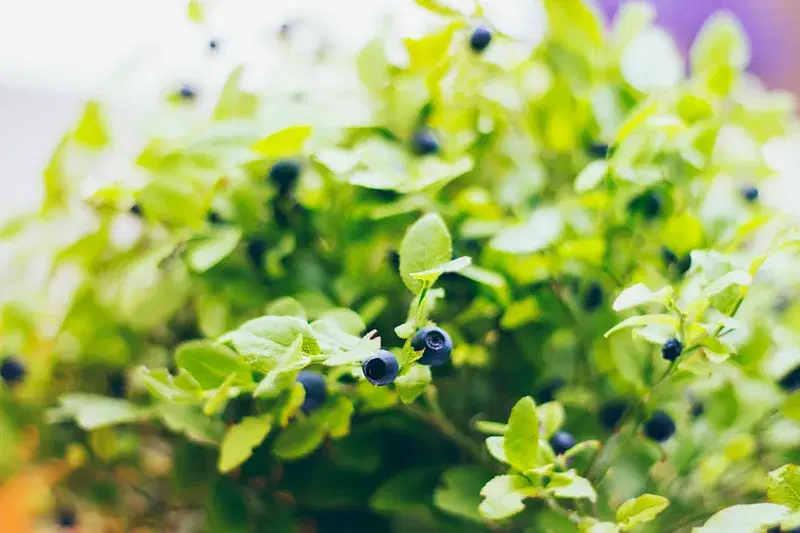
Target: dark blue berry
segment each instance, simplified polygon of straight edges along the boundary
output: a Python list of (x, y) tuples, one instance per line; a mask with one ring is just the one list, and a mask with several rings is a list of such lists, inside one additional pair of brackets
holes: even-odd
[(691, 267), (692, 263), (690, 254), (686, 254), (679, 259), (676, 265), (677, 270), (680, 275), (685, 274)]
[(744, 187), (741, 191), (743, 198), (747, 201), (751, 203), (756, 201), (759, 196), (759, 192), (757, 188), (752, 186), (747, 186), (749, 187)]
[(697, 418), (701, 416), (704, 412), (704, 408), (703, 404), (695, 400), (691, 401), (690, 413), (693, 418)]
[(583, 300), (584, 308), (589, 312), (596, 310), (603, 303), (603, 293), (602, 288), (598, 283), (593, 283), (589, 285), (584, 294)]
[(654, 192), (647, 192), (638, 196), (631, 201), (629, 205), (629, 210), (633, 212), (641, 214), (644, 218), (649, 220), (655, 218), (661, 212), (661, 200)]
[(74, 509), (68, 508), (62, 508), (57, 511), (56, 516), (56, 524), (62, 528), (74, 528), (77, 524), (77, 517), (76, 513)]
[(662, 356), (665, 360), (670, 361), (675, 361), (681, 354), (683, 350), (682, 344), (679, 340), (675, 338), (671, 338), (666, 341), (663, 345), (661, 349)]
[(779, 385), (788, 392), (793, 392), (800, 389), (800, 366), (798, 366), (787, 374), (779, 381)]
[(652, 414), (650, 418), (645, 422), (644, 429), (645, 435), (652, 440), (659, 442), (664, 442), (670, 438), (675, 433), (676, 427), (674, 422), (666, 412), (659, 410)]
[(299, 162), (291, 159), (284, 159), (275, 163), (270, 170), (269, 175), (270, 180), (277, 185), (280, 195), (285, 195), (289, 193), (296, 182), (300, 174), (301, 168)]
[(215, 211), (213, 211), (208, 214), (207, 219), (210, 224), (215, 225), (223, 223), (224, 221), (220, 214)]
[(138, 217), (141, 217), (143, 213), (142, 209), (140, 204), (136, 203), (129, 209), (130, 213)]
[(549, 442), (556, 455), (562, 455), (574, 446), (575, 446), (576, 442), (573, 436), (566, 432), (560, 431), (553, 434)]
[(326, 398), (326, 384), (323, 376), (317, 372), (309, 371), (302, 371), (297, 376), (296, 381), (302, 384), (305, 390), (305, 398), (301, 408), (304, 412), (308, 413), (320, 407)]
[(619, 424), (628, 408), (627, 402), (621, 399), (614, 399), (604, 403), (600, 408), (599, 413), (599, 420), (601, 425), (608, 430), (612, 430)]
[(251, 239), (246, 246), (246, 252), (250, 261), (259, 271), (263, 271), (264, 263), (264, 255), (267, 249), (267, 242), (262, 239)]
[(560, 377), (555, 377), (545, 382), (542, 386), (536, 398), (538, 403), (546, 403), (554, 400), (556, 392), (566, 384), (566, 381)]
[(188, 85), (183, 85), (180, 89), (178, 94), (181, 99), (186, 100), (194, 100), (197, 96), (197, 91), (192, 87)]
[(491, 31), (487, 28), (479, 25), (473, 32), (470, 38), (470, 46), (473, 51), (477, 53), (483, 52), (487, 48), (491, 41), (492, 37)]
[(14, 357), (6, 357), (0, 365), (0, 378), (9, 385), (17, 384), (23, 380), (26, 374), (26, 370), (24, 364), (18, 359)]
[(442, 329), (434, 326), (430, 326), (419, 329), (412, 338), (411, 343), (412, 348), (417, 351), (424, 350), (422, 357), (418, 360), (419, 364), (434, 366), (442, 365), (449, 360), (452, 349), (452, 341), (449, 335)]
[(770, 527), (766, 531), (766, 533), (781, 533), (781, 529), (779, 525), (778, 525)]
[(393, 250), (388, 253), (387, 258), (392, 269), (395, 272), (399, 271), (400, 260), (399, 253)]
[(589, 145), (588, 150), (589, 154), (595, 158), (600, 159), (606, 159), (610, 151), (609, 145), (602, 143), (593, 143)]
[(412, 138), (411, 147), (414, 154), (422, 156), (439, 153), (439, 143), (432, 131), (424, 128), (415, 132)]
[(127, 384), (125, 374), (122, 372), (113, 372), (107, 377), (108, 389), (111, 396), (117, 398), (123, 398), (126, 396), (127, 388)]
[(208, 45), (209, 49), (214, 50), (218, 47), (219, 44), (217, 40), (215, 39), (211, 39), (210, 41), (209, 39)]
[(661, 253), (662, 259), (666, 266), (670, 266), (675, 264), (679, 261), (677, 257), (668, 247), (661, 247)]
[(377, 386), (384, 386), (390, 384), (397, 378), (399, 371), (399, 363), (396, 357), (390, 352), (386, 350), (379, 350), (379, 351), (365, 359), (362, 364), (362, 372), (369, 382)]

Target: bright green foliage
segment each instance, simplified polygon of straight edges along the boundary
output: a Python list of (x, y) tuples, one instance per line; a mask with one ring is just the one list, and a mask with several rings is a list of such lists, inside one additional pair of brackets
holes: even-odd
[[(357, 53), (334, 47), (305, 62), (287, 33), (278, 38), (287, 63), (263, 77), (238, 66), (192, 101), (159, 101), (140, 146), (113, 137), (115, 117), (101, 101), (89, 101), (44, 168), (42, 209), (0, 227), (5, 265), (0, 304), (0, 349), (25, 361), (26, 381), (0, 390), (0, 480), (54, 460), (66, 467), (51, 499), (115, 518), (114, 531), (147, 527), (215, 533), (319, 531), (407, 531), (616, 533), (622, 531), (759, 533), (797, 519), (800, 394), (789, 378), (800, 363), (797, 222), (777, 210), (784, 183), (796, 173), (798, 123), (791, 95), (768, 91), (747, 72), (751, 50), (738, 22), (722, 13), (704, 26), (686, 59), (656, 22), (653, 6), (631, 1), (608, 23), (584, 0), (416, 0), (432, 17), (425, 33), (378, 27)], [(453, 338), (449, 363), (426, 367), (410, 341), (418, 329), (435, 323)], [(361, 362), (381, 348), (391, 351), (401, 364), (397, 379), (386, 387), (374, 387), (362, 375)], [(675, 423), (675, 433), (660, 444), (646, 435), (654, 413)], [(478, 24), (492, 32), (491, 43), (481, 55), (470, 50), (469, 37)], [(304, 371), (320, 375), (325, 394), (312, 398), (296, 377)], [(430, 135), (439, 150), (416, 156), (412, 140), (420, 131)], [(284, 184), (271, 171), (279, 161), (297, 167), (295, 180)], [(214, 18), (203, 2), (191, 1), (188, 14), (196, 23)], [(663, 358), (661, 348), (671, 338), (683, 347), (674, 362)], [(624, 407), (614, 420), (601, 420), (609, 403)], [(759, 187), (757, 201), (742, 198), (743, 187)], [(576, 443), (565, 452), (553, 435)]]

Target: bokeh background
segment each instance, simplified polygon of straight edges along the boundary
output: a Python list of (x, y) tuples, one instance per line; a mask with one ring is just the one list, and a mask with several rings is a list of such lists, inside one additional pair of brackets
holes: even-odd
[[(60, 134), (74, 120), (80, 101), (95, 96), (111, 103), (117, 131), (135, 131), (140, 111), (169, 83), (190, 83), (201, 86), (222, 78), (236, 62), (268, 63), (285, 56), (274, 36), (283, 23), (293, 23), (295, 45), (318, 48), (330, 43), (348, 47), (358, 46), (374, 25), (388, 21), (396, 25), (419, 23), (418, 17), (409, 15), (413, 0), (222, 0), (210, 3), (208, 22), (202, 25), (191, 24), (186, 17), (186, 0), (0, 0), (0, 219), (35, 207), (40, 195), (38, 175)], [(753, 47), (752, 69), (771, 87), (800, 92), (800, 0), (651, 0), (659, 12), (659, 22), (671, 31), (684, 53), (704, 21), (716, 10), (725, 9), (739, 17), (751, 38)], [(623, 2), (618, 0), (595, 0), (609, 21)], [(219, 53), (208, 55), (207, 40), (216, 38), (220, 44)]]

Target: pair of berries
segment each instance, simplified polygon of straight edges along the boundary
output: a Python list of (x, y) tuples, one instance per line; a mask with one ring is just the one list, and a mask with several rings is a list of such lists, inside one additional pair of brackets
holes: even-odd
[[(644, 425), (644, 431), (646, 436), (651, 439), (658, 442), (664, 442), (670, 438), (676, 431), (675, 423), (667, 413), (661, 410), (656, 410), (648, 419)], [(601, 406), (599, 413), (599, 420), (601, 425), (609, 430), (613, 430), (620, 422), (628, 409), (628, 405), (624, 400), (616, 399), (607, 402)]]
[[(427, 366), (440, 366), (449, 360), (452, 349), (452, 341), (449, 335), (443, 329), (433, 326), (428, 326), (418, 330), (411, 340), (411, 347), (416, 351), (422, 350), (423, 354), (417, 362)], [(393, 382), (399, 374), (399, 363), (396, 357), (390, 352), (386, 350), (380, 350), (373, 355), (365, 359), (362, 364), (362, 371), (369, 382), (377, 386), (384, 386)]]
[[(441, 328), (430, 326), (418, 330), (411, 340), (411, 345), (414, 350), (422, 350), (423, 354), (419, 361), (422, 365), (437, 366), (443, 364), (449, 359), (452, 348), (452, 341), (449, 335)], [(375, 386), (384, 386), (393, 382), (399, 374), (400, 366), (396, 356), (387, 350), (380, 350), (362, 361), (362, 371), (367, 380)], [(301, 408), (304, 412), (308, 413), (320, 407), (326, 398), (327, 390), (325, 380), (321, 374), (311, 371), (301, 371), (295, 380), (305, 388), (305, 398)]]

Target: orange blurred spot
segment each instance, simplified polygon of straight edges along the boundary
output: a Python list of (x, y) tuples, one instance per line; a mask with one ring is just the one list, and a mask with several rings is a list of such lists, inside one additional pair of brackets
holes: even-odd
[(62, 463), (51, 463), (20, 474), (6, 481), (0, 488), (0, 530), (4, 533), (33, 533), (34, 521), (35, 517), (41, 509), (41, 502), (49, 495), (50, 487), (62, 477), (67, 470)]

